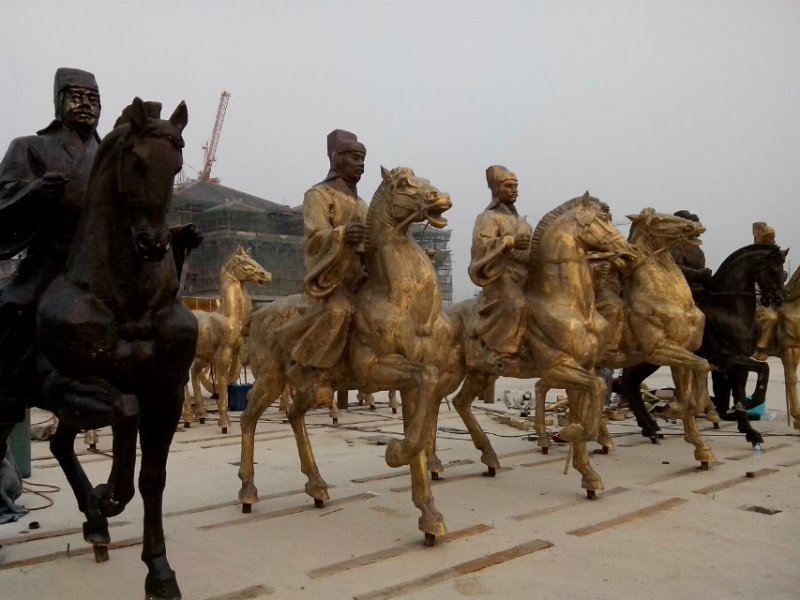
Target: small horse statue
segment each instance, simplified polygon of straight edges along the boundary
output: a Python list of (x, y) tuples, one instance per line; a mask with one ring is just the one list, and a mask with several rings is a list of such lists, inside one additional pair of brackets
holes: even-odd
[(787, 420), (790, 416), (794, 419), (793, 428), (800, 431), (800, 399), (797, 388), (797, 370), (800, 363), (800, 267), (798, 267), (788, 282), (785, 287), (783, 303), (777, 308), (777, 323), (769, 354), (780, 358), (784, 369), (787, 406)]
[[(589, 249), (607, 253), (627, 261), (638, 254), (608, 219), (600, 202), (587, 194), (567, 201), (546, 214), (536, 227), (532, 242), (525, 293), (529, 305), (525, 347), (519, 358), (506, 364), (502, 375), (519, 378), (541, 377), (545, 385), (566, 389), (570, 410), (569, 423), (561, 434), (573, 444), (573, 465), (582, 474), (582, 485), (589, 498), (595, 498), (597, 490), (604, 489), (601, 479), (589, 463), (586, 442), (598, 434), (606, 383), (595, 371), (600, 358), (608, 325), (596, 310), (588, 257)], [(467, 364), (467, 376), (453, 403), (469, 431), (491, 477), (500, 466), (495, 451), (471, 411), (471, 402), (499, 376), (489, 364)], [(466, 344), (477, 335), (469, 325), (478, 303), (472, 300), (452, 305), (448, 313), (461, 319), (465, 325)]]
[(206, 412), (202, 397), (201, 382), (205, 379), (204, 372), (210, 370), (213, 382), (212, 389), (218, 395), (219, 423), (222, 433), (227, 433), (230, 422), (228, 415), (228, 385), (237, 379), (240, 371), (239, 352), (243, 322), (252, 310), (252, 302), (245, 286), (249, 281), (262, 286), (272, 280), (272, 276), (240, 246), (225, 262), (220, 269), (220, 305), (215, 312), (193, 311), (198, 323), (199, 330), (195, 359), (191, 368), (191, 377), (194, 405), (194, 412), (188, 398), (184, 404), (183, 417), (184, 427), (188, 427), (193, 419), (193, 412), (201, 424), (205, 422)]
[[(628, 239), (640, 253), (640, 258), (622, 272), (622, 333), (618, 346), (607, 351), (601, 361), (602, 366), (614, 369), (647, 363), (671, 367), (676, 393), (677, 416), (683, 420), (685, 440), (695, 446), (695, 456), (704, 470), (715, 458), (700, 434), (695, 419), (710, 403), (707, 388), (707, 381), (710, 368), (707, 361), (693, 353), (700, 347), (705, 321), (704, 315), (695, 305), (691, 289), (668, 249), (677, 242), (700, 244), (699, 236), (706, 230), (700, 223), (675, 215), (659, 213), (648, 207), (637, 215), (628, 215), (633, 225)], [(545, 430), (544, 417), (546, 386), (536, 385), (536, 429), (544, 454), (551, 441)], [(641, 425), (652, 420), (641, 401), (630, 404)], [(655, 443), (658, 426), (653, 422), (647, 434)], [(599, 440), (611, 440), (604, 425)], [(604, 444), (604, 452), (609, 447), (610, 441)]]
[(333, 389), (356, 389), (366, 393), (392, 389), (401, 390), (404, 437), (387, 445), (386, 461), (392, 468), (410, 464), (413, 502), (420, 510), (419, 527), (429, 545), (446, 532), (442, 515), (436, 509), (426, 470), (426, 448), (431, 445), (440, 400), (457, 387), (463, 377), (464, 358), (459, 324), (444, 313), (435, 269), (427, 255), (410, 234), (410, 224), (425, 221), (439, 229), (448, 224), (442, 214), (451, 207), (450, 197), (409, 169), (399, 167), (390, 171), (381, 167), (382, 181), (371, 201), (367, 218), (367, 241), (363, 258), (369, 277), (353, 297), (355, 313), (347, 354), (348, 359), (330, 369), (304, 370), (291, 362), (292, 326), (306, 299), (300, 295), (286, 297), (254, 311), (249, 321), (247, 345), (255, 383), (248, 396), (248, 405), (241, 417), (242, 445), (239, 498), (246, 513), (258, 499), (253, 468), (254, 433), (260, 415), (279, 396), (288, 380), (297, 391), (288, 415), (297, 441), (302, 471), (308, 478), (305, 489), (319, 507), (329, 498), (327, 483), (322, 479), (314, 459), (304, 419), (308, 408), (333, 401)]
[[(139, 484), (144, 506), (143, 558), (148, 570), (145, 582), (146, 598), (173, 600), (182, 597), (175, 576), (167, 560), (162, 522), (162, 499), (169, 448), (181, 413), (182, 393), (196, 345), (197, 323), (192, 314), (177, 298), (178, 284), (176, 265), (170, 255), (171, 238), (166, 218), (170, 206), (174, 177), (182, 167), (182, 131), (187, 123), (187, 107), (182, 101), (168, 120), (161, 120), (137, 97), (127, 112), (129, 121), (115, 128), (100, 144), (91, 174), (85, 204), (65, 270), (47, 289), (38, 308), (36, 342), (41, 379), (41, 396), (36, 405), (56, 413), (60, 423), (51, 441), (51, 450), (64, 471), (87, 521), (83, 525), (84, 538), (94, 545), (96, 558), (105, 561), (110, 540), (107, 517), (119, 515), (134, 495), (134, 475), (138, 433), (142, 454)], [(113, 432), (113, 462), (107, 483), (92, 487), (73, 449), (77, 431), (109, 425)]]
[[(784, 263), (788, 250), (781, 250), (776, 244), (752, 244), (737, 250), (724, 260), (698, 299), (698, 305), (706, 317), (703, 342), (697, 354), (706, 358), (715, 370), (712, 374), (712, 386), (716, 411), (723, 417), (728, 411), (732, 394), (738, 429), (753, 446), (763, 443), (763, 437), (750, 424), (746, 410), (762, 405), (765, 400), (769, 375), (768, 363), (752, 359), (758, 334), (758, 327), (755, 316), (757, 299), (756, 285), (760, 293), (760, 301), (765, 306), (780, 307), (784, 299)], [(748, 375), (752, 370), (757, 376), (755, 389), (748, 401), (745, 389)]]

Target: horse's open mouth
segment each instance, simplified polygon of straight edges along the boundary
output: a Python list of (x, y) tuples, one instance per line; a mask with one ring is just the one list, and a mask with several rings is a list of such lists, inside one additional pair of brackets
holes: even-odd
[(690, 237), (684, 238), (686, 243), (690, 245), (693, 245), (698, 246), (702, 245), (702, 241), (699, 236), (701, 234), (697, 234)]
[(446, 227), (448, 224), (448, 220), (442, 216), (442, 215), (446, 209), (430, 209), (426, 211), (426, 216), (428, 221), (431, 226), (440, 229)]
[(255, 280), (256, 284), (259, 285), (264, 285), (271, 282), (272, 278), (271, 274), (265, 274), (263, 275), (259, 275)]

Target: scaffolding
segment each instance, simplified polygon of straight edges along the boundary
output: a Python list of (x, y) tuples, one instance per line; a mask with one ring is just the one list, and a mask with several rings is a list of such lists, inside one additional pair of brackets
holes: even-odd
[[(256, 305), (302, 291), (304, 274), (303, 261), (303, 221), (302, 208), (281, 205), (210, 182), (194, 182), (175, 191), (169, 220), (174, 225), (194, 223), (203, 236), (203, 243), (191, 253), (185, 266), (181, 284), (181, 295), (199, 298), (213, 298), (219, 295), (219, 272), (225, 260), (240, 246), (247, 250), (256, 261), (272, 274), (272, 282), (263, 287), (249, 284), (247, 289)], [(452, 261), (449, 246), (451, 232), (414, 224), (412, 228), (412, 235), (429, 254), (437, 272), (443, 302), (446, 306), (452, 303)]]

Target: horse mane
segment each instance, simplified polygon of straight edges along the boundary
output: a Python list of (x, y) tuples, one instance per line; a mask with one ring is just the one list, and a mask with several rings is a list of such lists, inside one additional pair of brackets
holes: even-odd
[(126, 139), (129, 129), (129, 125), (125, 125), (116, 127), (103, 138), (98, 147), (90, 174), (89, 183), (87, 190), (87, 200), (92, 197), (94, 187), (99, 183), (100, 179), (99, 174), (109, 168), (109, 164), (116, 155)]
[(399, 174), (404, 173), (413, 176), (415, 172), (410, 167), (396, 167), (390, 171), (391, 177), (389, 181), (382, 179), (380, 184), (373, 195), (369, 205), (366, 220), (367, 235), (364, 245), (364, 254), (367, 255), (371, 254), (373, 247), (373, 243), (371, 239), (371, 234), (372, 228), (376, 215), (386, 202), (386, 192), (391, 181)]
[[(535, 256), (540, 242), (545, 232), (557, 218), (580, 204), (587, 195), (583, 195), (571, 199), (551, 210), (542, 217), (538, 223), (532, 235), (529, 254), (532, 261)], [(592, 202), (599, 206), (600, 202), (597, 198), (589, 196)]]
[(785, 285), (784, 290), (784, 296), (785, 300), (793, 300), (800, 296), (800, 265), (798, 267)]
[(732, 253), (721, 263), (714, 276), (719, 274), (730, 268), (732, 264), (736, 261), (743, 255), (760, 249), (764, 251), (779, 248), (773, 244), (751, 244), (740, 248)]

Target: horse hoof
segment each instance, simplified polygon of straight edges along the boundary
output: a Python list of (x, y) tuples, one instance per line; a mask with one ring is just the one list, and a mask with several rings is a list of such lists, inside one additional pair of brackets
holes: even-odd
[(315, 508), (323, 508), (324, 506), (324, 500), (317, 498), (314, 499), (314, 504)]
[(545, 446), (541, 447), (541, 453), (544, 455), (548, 455), (549, 451), (549, 447), (548, 446)]
[(392, 414), (397, 414), (397, 409), (398, 408), (394, 407), (392, 409)]
[(607, 446), (602, 446), (601, 449), (601, 453), (605, 455), (609, 454), (609, 447)]
[(335, 426), (337, 426), (339, 421), (338, 418), (333, 418), (332, 420), (332, 424)]
[(429, 533), (425, 533), (424, 540), (424, 545), (427, 547), (432, 547), (434, 546), (436, 542), (436, 538), (435, 534)]
[(199, 424), (205, 424), (205, 418), (199, 418)]
[(223, 434), (227, 434), (228, 432), (228, 428), (226, 427), (221, 427), (221, 433)]
[(714, 422), (712, 426), (713, 428), (713, 429), (717, 430), (721, 428), (720, 427), (719, 422)]
[(183, 425), (184, 427), (184, 429), (186, 429), (190, 428), (191, 424), (191, 422), (185, 421)]
[(661, 440), (665, 439), (665, 438), (664, 434), (659, 433), (657, 436), (657, 438)]
[(652, 444), (659, 444), (659, 440), (658, 436), (654, 436), (656, 435), (650, 437), (650, 440)]
[(372, 405), (369, 407), (371, 411), (376, 411), (376, 407), (373, 405)]
[(252, 504), (248, 503), (243, 503), (242, 506), (242, 513), (245, 514), (250, 514), (252, 510)]
[(106, 562), (109, 560), (108, 545), (93, 544), (93, 550), (96, 563)]
[(597, 496), (596, 495), (596, 491), (591, 489), (586, 489), (587, 499), (591, 500), (595, 500)]
[(145, 582), (145, 600), (181, 600), (182, 596), (173, 572), (170, 568), (169, 576), (165, 579), (158, 579), (149, 573), (146, 577)]
[(431, 479), (434, 480), (439, 480), (440, 478), (439, 472), (433, 471), (431, 473)]
[(495, 477), (496, 475), (496, 469), (493, 467), (488, 467), (486, 472), (483, 473), (484, 476), (489, 477)]
[(707, 461), (701, 461), (700, 465), (700, 469), (703, 471), (705, 471), (709, 470), (709, 462)]

